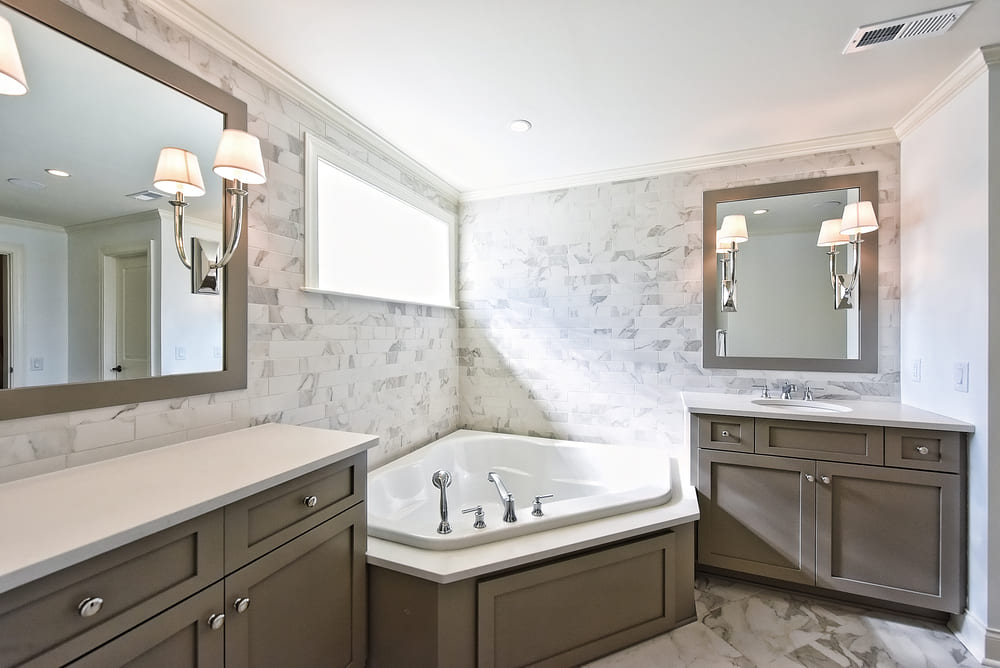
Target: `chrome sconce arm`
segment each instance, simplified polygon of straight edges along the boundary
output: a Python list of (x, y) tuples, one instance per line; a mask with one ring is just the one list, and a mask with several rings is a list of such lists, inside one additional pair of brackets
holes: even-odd
[[(834, 293), (834, 310), (854, 309), (853, 297), (855, 288), (858, 286), (861, 266), (861, 235), (878, 229), (878, 221), (872, 204), (869, 200), (846, 204), (842, 219), (831, 219), (822, 221), (817, 246), (828, 246), (829, 266), (831, 283)], [(836, 259), (839, 253), (837, 246), (850, 244), (853, 258), (848, 258), (848, 264), (843, 274), (837, 273)]]
[(722, 255), (721, 260), (723, 267), (721, 286), (721, 311), (726, 312), (736, 312), (735, 294), (736, 284), (736, 255), (738, 251), (738, 244), (748, 240), (747, 223), (745, 215), (726, 215), (716, 237), (716, 253)]
[(232, 258), (239, 245), (241, 239), (245, 204), (249, 194), (244, 184), (235, 179), (232, 186), (226, 188), (227, 193), (231, 200), (232, 223), (228, 243), (222, 248), (220, 259), (210, 265), (210, 270), (225, 266)]
[(187, 256), (183, 238), (184, 208), (188, 206), (188, 202), (184, 201), (184, 196), (182, 192), (177, 192), (174, 199), (169, 201), (174, 210), (174, 240), (178, 255), (184, 266), (190, 269), (192, 265), (190, 260)]
[(721, 310), (724, 312), (737, 312), (735, 300), (736, 294), (736, 256), (738, 249), (734, 242), (731, 248), (724, 251), (721, 255), (720, 260), (722, 264), (722, 278), (720, 283), (721, 301)]
[(835, 310), (848, 309), (854, 308), (853, 299), (854, 290), (858, 283), (860, 272), (861, 260), (860, 245), (864, 241), (856, 234), (849, 242), (853, 250), (853, 270), (842, 273), (836, 273), (836, 259), (839, 253), (835, 246), (831, 246), (827, 254), (830, 258), (830, 274), (833, 291)]

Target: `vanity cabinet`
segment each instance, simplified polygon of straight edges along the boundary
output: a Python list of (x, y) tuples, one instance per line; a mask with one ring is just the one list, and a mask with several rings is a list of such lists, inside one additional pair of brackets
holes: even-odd
[[(963, 563), (963, 456), (959, 433), (755, 418), (753, 441), (746, 438), (739, 444), (745, 451), (707, 447), (699, 437), (697, 485), (701, 507), (697, 563), (706, 566), (923, 608), (958, 613), (964, 604)], [(697, 427), (700, 434), (725, 418), (699, 415)]]
[(0, 595), (0, 666), (153, 667), (241, 668), (249, 666), (311, 667), (315, 666), (360, 667), (366, 663), (365, 569), (366, 519), (364, 499), (366, 464), (363, 452), (293, 479)]

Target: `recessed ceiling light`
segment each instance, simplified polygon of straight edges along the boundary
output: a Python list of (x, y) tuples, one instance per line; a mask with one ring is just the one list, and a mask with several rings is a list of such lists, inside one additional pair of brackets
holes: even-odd
[(19, 187), (30, 190), (37, 190), (44, 189), (46, 186), (42, 183), (36, 181), (14, 177), (8, 179), (8, 182)]
[(512, 131), (521, 133), (529, 131), (532, 127), (532, 123), (525, 119), (517, 119), (509, 122), (509, 127)]
[(70, 173), (64, 170), (52, 168), (48, 168), (44, 170), (49, 174), (53, 176), (60, 177), (70, 177), (71, 175)]
[(753, 211), (754, 216), (755, 215), (761, 215), (766, 213), (770, 210), (763, 208), (762, 209), (758, 209)]

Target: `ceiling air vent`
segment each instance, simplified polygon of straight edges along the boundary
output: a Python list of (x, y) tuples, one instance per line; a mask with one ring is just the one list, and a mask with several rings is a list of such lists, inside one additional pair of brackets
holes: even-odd
[(133, 193), (127, 194), (126, 197), (132, 198), (141, 201), (151, 201), (160, 199), (165, 197), (165, 195), (155, 191), (149, 190), (143, 190)]
[(869, 25), (858, 28), (843, 51), (844, 54), (853, 53), (893, 41), (920, 38), (942, 33), (951, 28), (965, 11), (971, 6), (972, 1), (958, 5), (933, 11)]

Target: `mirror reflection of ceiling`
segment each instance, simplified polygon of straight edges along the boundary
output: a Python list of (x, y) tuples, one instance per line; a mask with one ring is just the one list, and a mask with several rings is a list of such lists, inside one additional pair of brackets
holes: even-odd
[[(721, 203), (717, 207), (717, 223), (720, 227), (725, 216), (739, 214), (746, 215), (750, 243), (755, 235), (774, 234), (802, 231), (814, 231), (818, 234), (822, 221), (841, 217), (845, 204), (857, 200), (857, 189), (848, 189), (772, 197)], [(767, 212), (759, 215), (752, 212), (765, 208)]]
[[(30, 89), (25, 96), (0, 98), (0, 125), (4, 130), (4, 145), (0, 157), (0, 216), (64, 227), (156, 209), (170, 210), (167, 197), (154, 201), (138, 201), (125, 195), (153, 188), (152, 179), (159, 151), (163, 146), (179, 146), (197, 154), (207, 189), (206, 196), (190, 199), (187, 215), (207, 220), (222, 220), (222, 181), (210, 171), (223, 125), (222, 114), (28, 18), (1, 4), (0, 14), (12, 23)], [(12, 178), (42, 183), (45, 189), (25, 189), (7, 181)], [(52, 167), (70, 172), (70, 178), (55, 177), (43, 171)]]

